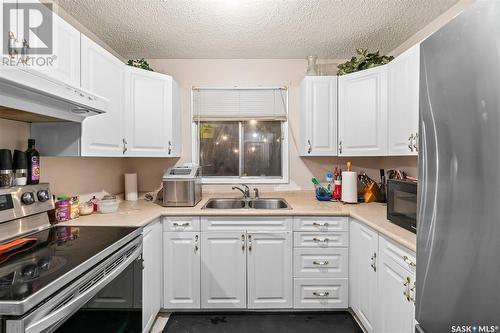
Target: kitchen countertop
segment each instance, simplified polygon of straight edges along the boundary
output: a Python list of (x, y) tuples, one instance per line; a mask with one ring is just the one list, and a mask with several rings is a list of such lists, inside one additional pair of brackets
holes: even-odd
[(386, 217), (386, 205), (378, 203), (346, 204), (335, 202), (321, 202), (316, 200), (312, 191), (298, 191), (294, 192), (282, 192), (262, 193), (261, 198), (284, 198), (293, 209), (271, 210), (241, 209), (201, 209), (210, 198), (235, 197), (233, 192), (229, 194), (219, 193), (204, 193), (204, 198), (194, 207), (163, 207), (143, 199), (134, 202), (122, 201), (117, 212), (108, 214), (93, 214), (89, 216), (83, 216), (77, 219), (61, 223), (58, 225), (85, 226), (130, 226), (138, 227), (146, 225), (161, 216), (293, 216), (350, 216), (360, 221), (399, 244), (411, 250), (416, 252), (416, 235), (390, 222)]

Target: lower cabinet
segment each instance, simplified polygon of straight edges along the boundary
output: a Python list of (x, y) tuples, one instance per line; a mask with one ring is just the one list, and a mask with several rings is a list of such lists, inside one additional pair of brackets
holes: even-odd
[(143, 308), (143, 332), (148, 332), (152, 326), (161, 306), (162, 274), (162, 258), (161, 254), (162, 242), (162, 226), (159, 220), (157, 220), (146, 226), (143, 231), (143, 264), (144, 268), (142, 272), (143, 294), (142, 304)]
[(415, 270), (416, 266), (415, 261), (415, 254), (407, 250), (380, 236), (379, 245), (379, 271), (378, 288), (380, 301), (378, 307), (379, 315), (378, 332), (397, 333), (414, 332), (415, 328)]
[(414, 328), (415, 262), (415, 254), (387, 240), (376, 232), (362, 223), (351, 219), (350, 226), (350, 265), (349, 282), (350, 306), (365, 328), (367, 332), (390, 333), (407, 333), (414, 332)]
[(244, 232), (207, 232), (201, 234), (201, 308), (246, 308), (246, 233)]
[(351, 307), (355, 312), (365, 328), (367, 332), (375, 332), (375, 321), (377, 317), (376, 311), (377, 309), (377, 280), (378, 276), (377, 271), (378, 233), (370, 228), (352, 219), (350, 225), (350, 271), (349, 290)]
[(292, 308), (292, 265), (291, 232), (271, 233), (263, 232), (261, 233), (253, 232), (247, 234), (248, 243), (247, 256), (247, 281), (248, 309), (277, 308)]
[(163, 285), (163, 307), (167, 309), (196, 309), (200, 308), (200, 245), (201, 241), (199, 232), (165, 232), (163, 243), (164, 272)]

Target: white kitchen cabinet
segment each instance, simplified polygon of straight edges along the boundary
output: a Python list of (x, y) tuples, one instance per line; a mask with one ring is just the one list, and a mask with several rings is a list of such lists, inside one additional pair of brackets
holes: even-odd
[(339, 149), (339, 156), (384, 156), (387, 152), (387, 65), (377, 67), (341, 76), (337, 79), (339, 87), (338, 91), (339, 107), (338, 111)]
[(377, 311), (378, 307), (377, 292), (377, 272), (378, 240), (379, 238), (378, 233), (363, 224), (351, 219), (350, 224), (350, 255), (349, 259), (350, 263), (349, 280), (349, 298), (351, 307), (358, 317), (364, 326), (367, 332), (374, 332), (376, 329)]
[(162, 281), (162, 258), (161, 254), (162, 244), (162, 226), (159, 220), (155, 220), (143, 229), (143, 275), (142, 279), (143, 283), (143, 300), (142, 304), (143, 308), (143, 331), (148, 332), (152, 325), (161, 307)]
[(414, 332), (414, 303), (415, 291), (414, 293), (415, 278), (414, 273), (400, 265), (385, 253), (381, 252), (379, 260), (379, 265), (378, 290), (379, 294), (378, 319), (378, 327), (377, 332), (392, 333), (409, 333)]
[(246, 233), (242, 231), (240, 232), (202, 232), (201, 237), (201, 308), (246, 308)]
[(123, 156), (124, 124), (124, 80), (125, 64), (107, 51), (84, 35), (81, 35), (81, 42), (82, 49), (81, 56), (81, 83), (83, 89), (94, 92), (108, 99), (109, 101), (109, 108), (107, 113), (87, 118), (82, 122), (81, 147), (81, 152), (82, 156)]
[(164, 232), (163, 237), (163, 261), (164, 265), (163, 292), (163, 307), (167, 309), (200, 309), (200, 265), (201, 261), (200, 248), (200, 232)]
[(419, 43), (392, 60), (388, 65), (388, 155), (417, 155), (418, 143), (418, 126), (419, 92), (420, 50)]
[(171, 76), (127, 66), (125, 77), (125, 139), (124, 144), (125, 156), (150, 157), (179, 157), (181, 147), (180, 137), (181, 115), (178, 85)]
[(293, 300), (292, 297), (292, 266), (291, 243), (291, 232), (272, 233), (262, 232), (253, 232), (247, 234), (247, 244), (248, 304), (248, 309), (281, 308), (291, 308)]
[(337, 156), (337, 76), (306, 76), (301, 84), (300, 134), (299, 151), (301, 156)]

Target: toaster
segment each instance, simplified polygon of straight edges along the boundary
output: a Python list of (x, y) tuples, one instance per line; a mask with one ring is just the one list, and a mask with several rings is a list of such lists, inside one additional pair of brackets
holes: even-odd
[(200, 168), (197, 166), (190, 165), (192, 166), (181, 166), (169, 168), (164, 174), (162, 180), (163, 187), (162, 190), (163, 194), (162, 205), (164, 206), (183, 207), (194, 206), (202, 199), (201, 181)]

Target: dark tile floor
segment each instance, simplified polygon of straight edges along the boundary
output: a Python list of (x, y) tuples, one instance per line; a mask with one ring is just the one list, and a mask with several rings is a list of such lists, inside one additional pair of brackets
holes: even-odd
[(348, 333), (361, 333), (363, 332), (349, 312), (261, 312), (217, 313), (173, 313), (170, 317), (162, 333), (277, 333), (305, 333), (309, 332)]

